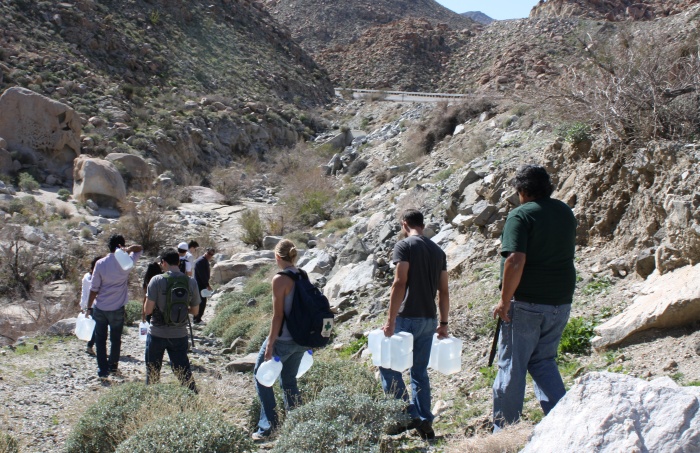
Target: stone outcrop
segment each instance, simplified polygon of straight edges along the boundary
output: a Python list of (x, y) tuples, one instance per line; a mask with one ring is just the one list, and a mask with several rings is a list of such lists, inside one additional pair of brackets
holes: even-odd
[(16, 151), (26, 156), (24, 160), (29, 160), (50, 173), (65, 179), (71, 179), (72, 162), (80, 153), (80, 145), (81, 123), (78, 114), (68, 106), (27, 89), (19, 87), (7, 89), (0, 98), (0, 135), (6, 142), (8, 151)]
[(568, 453), (589, 452), (692, 452), (700, 450), (700, 387), (680, 387), (667, 376), (650, 382), (628, 376), (604, 372), (589, 374), (581, 378), (577, 383), (542, 421), (536, 427), (530, 441), (521, 453), (552, 452)]
[(623, 312), (595, 328), (597, 336), (592, 339), (592, 345), (598, 349), (617, 344), (637, 332), (653, 328), (667, 328), (685, 325), (700, 319), (700, 264), (693, 266), (687, 266), (664, 275), (649, 278), (640, 291), (640, 295)]
[(151, 188), (155, 175), (153, 170), (144, 159), (136, 155), (124, 153), (110, 153), (104, 158), (116, 165), (118, 170), (122, 170), (122, 175), (130, 189), (141, 191)]
[(590, 19), (614, 21), (632, 20), (636, 21), (653, 19), (680, 13), (699, 1), (695, 0), (545, 0), (540, 0), (538, 4), (534, 6), (530, 14), (531, 18), (553, 17), (562, 18), (578, 17)]
[(121, 175), (114, 164), (106, 160), (93, 158), (87, 155), (82, 155), (75, 161), (73, 173), (74, 184), (73, 189), (73, 195), (76, 199), (84, 202), (90, 199), (101, 205), (108, 206), (115, 206), (126, 197), (126, 188)]
[(258, 258), (248, 261), (240, 261), (234, 257), (230, 260), (218, 262), (212, 269), (211, 278), (211, 282), (215, 284), (225, 284), (237, 277), (245, 276), (246, 277), (251, 275), (257, 270), (263, 266), (274, 264), (274, 259), (268, 258)]

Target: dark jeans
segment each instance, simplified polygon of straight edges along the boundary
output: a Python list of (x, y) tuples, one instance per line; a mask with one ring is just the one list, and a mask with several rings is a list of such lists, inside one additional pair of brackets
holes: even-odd
[(160, 374), (164, 353), (167, 349), (173, 372), (184, 386), (197, 393), (197, 389), (193, 378), (187, 353), (188, 347), (188, 336), (173, 339), (163, 338), (153, 336), (149, 333), (146, 340), (145, 358), (147, 370), (146, 383), (157, 383), (160, 378)]
[(87, 344), (87, 348), (92, 348), (94, 346), (95, 342), (95, 333), (93, 330), (93, 334), (91, 339)]
[[(118, 364), (120, 356), (121, 343), (121, 339), (124, 323), (124, 307), (114, 311), (104, 311), (94, 306), (92, 316), (96, 323), (94, 333), (98, 371), (98, 376), (103, 377), (107, 377), (110, 372), (116, 372), (118, 368)], [(110, 343), (111, 345), (109, 357), (107, 357), (106, 347), (108, 326), (110, 330)]]
[(207, 298), (205, 298), (201, 297), (198, 314), (192, 319), (196, 322), (200, 322), (204, 313), (205, 307), (206, 309)]

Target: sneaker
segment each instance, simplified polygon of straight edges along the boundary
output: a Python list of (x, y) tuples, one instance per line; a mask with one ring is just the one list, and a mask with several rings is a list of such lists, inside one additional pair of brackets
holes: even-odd
[(193, 319), (193, 324), (200, 324), (202, 322), (201, 319)]
[(421, 418), (417, 418), (412, 420), (407, 424), (399, 423), (388, 428), (386, 432), (389, 435), (396, 435), (414, 429), (418, 429), (421, 423)]
[(90, 346), (86, 348), (86, 353), (89, 355), (94, 356), (96, 355), (93, 347), (91, 346)]
[(424, 440), (433, 440), (435, 437), (435, 433), (432, 427), (432, 423), (427, 420), (422, 420), (416, 428), (416, 430), (421, 438)]
[(263, 442), (269, 439), (271, 433), (269, 432), (255, 431), (257, 432), (253, 433), (251, 437), (254, 442)]

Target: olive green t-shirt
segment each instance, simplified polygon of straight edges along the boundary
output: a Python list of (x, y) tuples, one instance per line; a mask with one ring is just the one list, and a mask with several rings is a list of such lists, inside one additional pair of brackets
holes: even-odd
[(574, 263), (576, 220), (570, 207), (558, 199), (544, 198), (528, 202), (511, 211), (507, 218), (501, 238), (502, 242), (501, 278), (506, 257), (512, 252), (521, 252), (526, 254), (526, 261), (520, 283), (514, 295), (515, 299), (519, 301), (551, 305), (571, 304), (577, 278)]

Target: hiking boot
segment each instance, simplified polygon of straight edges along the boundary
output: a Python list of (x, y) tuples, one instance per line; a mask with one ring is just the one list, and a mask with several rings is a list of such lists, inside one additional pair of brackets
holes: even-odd
[(417, 418), (411, 420), (408, 424), (402, 423), (397, 424), (390, 427), (385, 431), (389, 435), (397, 435), (409, 430), (416, 429), (420, 426), (421, 422), (421, 418)]
[(94, 356), (96, 355), (93, 347), (92, 346), (88, 346), (87, 348), (86, 346), (86, 353), (89, 355)]
[(432, 423), (427, 420), (422, 420), (416, 428), (416, 430), (421, 438), (424, 440), (433, 440), (435, 437), (435, 433), (432, 427)]
[(257, 432), (253, 433), (251, 437), (254, 442), (264, 442), (268, 440), (270, 437), (271, 433), (269, 430), (268, 432), (256, 431)]

